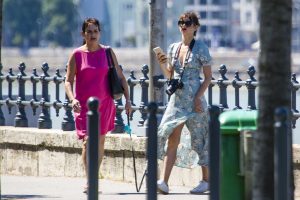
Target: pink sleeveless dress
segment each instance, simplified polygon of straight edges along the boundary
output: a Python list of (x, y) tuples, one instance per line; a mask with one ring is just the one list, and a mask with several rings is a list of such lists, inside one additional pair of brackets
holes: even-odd
[(74, 52), (76, 64), (75, 89), (75, 98), (80, 102), (81, 108), (81, 113), (75, 113), (75, 123), (77, 135), (79, 139), (83, 139), (87, 134), (87, 117), (86, 115), (88, 110), (87, 103), (88, 98), (93, 96), (99, 99), (99, 134), (103, 135), (110, 131), (114, 129), (114, 121), (116, 113), (116, 109), (113, 98), (111, 97), (108, 82), (108, 72), (109, 66), (106, 57), (105, 48), (101, 48), (96, 51), (92, 52), (86, 52), (79, 49), (75, 49)]

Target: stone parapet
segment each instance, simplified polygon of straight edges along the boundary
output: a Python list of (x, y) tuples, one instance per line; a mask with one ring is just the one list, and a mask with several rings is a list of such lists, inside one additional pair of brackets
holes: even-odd
[[(0, 142), (1, 164), (1, 174), (27, 176), (56, 176), (79, 177), (85, 176), (81, 158), (81, 151), (82, 141), (78, 140), (74, 131), (66, 131), (50, 129), (24, 128), (19, 128), (8, 126), (2, 126), (0, 129)], [(134, 148), (137, 176), (138, 181), (140, 182), (147, 166), (146, 156), (145, 151), (147, 142), (146, 137), (138, 137), (133, 134), (132, 139), (126, 134), (108, 134), (106, 138), (105, 147), (105, 155), (101, 167), (100, 177), (115, 180), (134, 182), (133, 158), (132, 151), (132, 145)], [(170, 180), (170, 185), (196, 185), (201, 177), (200, 166), (193, 169), (185, 169), (174, 167)], [(161, 168), (161, 161), (158, 166)]]
[[(74, 131), (69, 132), (60, 130), (48, 129), (26, 128), (17, 128), (3, 125), (0, 129), (0, 136), (1, 174), (25, 176), (57, 176), (78, 177), (85, 176), (81, 158), (81, 148), (82, 142), (77, 139)], [(145, 150), (147, 141), (145, 137), (137, 137), (133, 135), (131, 139), (127, 134), (108, 134), (106, 139), (105, 148), (105, 156), (101, 168), (101, 178), (130, 182), (134, 182), (134, 178), (132, 150), (132, 144), (135, 150), (137, 177), (139, 183), (144, 173), (147, 165)], [(196, 185), (201, 178), (201, 171), (199, 166), (193, 169), (186, 169), (174, 167), (170, 180), (170, 185), (179, 185), (192, 186)], [(296, 190), (296, 196), (300, 196), (298, 189), (300, 185), (300, 145), (293, 145), (294, 153), (293, 155)], [(161, 169), (161, 161), (159, 165)]]

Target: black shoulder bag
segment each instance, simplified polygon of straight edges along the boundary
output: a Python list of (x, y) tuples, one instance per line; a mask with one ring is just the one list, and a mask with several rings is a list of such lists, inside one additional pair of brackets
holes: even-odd
[(124, 89), (122, 85), (121, 81), (118, 76), (116, 69), (114, 65), (114, 61), (113, 61), (111, 52), (111, 48), (107, 48), (106, 51), (107, 60), (109, 68), (108, 77), (109, 84), (111, 95), (114, 100), (118, 100), (122, 98), (122, 96), (124, 93)]

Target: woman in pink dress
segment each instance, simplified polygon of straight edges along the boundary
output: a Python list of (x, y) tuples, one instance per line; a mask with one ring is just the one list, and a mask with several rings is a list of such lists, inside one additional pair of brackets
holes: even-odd
[[(87, 119), (86, 114), (88, 110), (87, 107), (87, 101), (89, 97), (93, 96), (98, 98), (100, 102), (99, 108), (99, 112), (101, 116), (99, 121), (100, 125), (99, 136), (99, 167), (104, 154), (104, 149), (105, 135), (110, 131), (114, 129), (114, 121), (116, 113), (116, 110), (113, 98), (111, 96), (108, 83), (108, 72), (109, 68), (105, 51), (107, 47), (99, 43), (100, 35), (100, 25), (98, 20), (94, 18), (88, 18), (83, 22), (81, 34), (84, 40), (84, 44), (73, 51), (69, 59), (65, 83), (65, 89), (75, 114), (75, 120), (76, 130), (78, 138), (83, 140), (82, 153), (82, 157), (86, 174), (87, 176), (87, 142), (88, 138), (87, 131)], [(125, 110), (128, 115), (131, 111), (131, 103), (129, 99), (128, 86), (125, 78), (120, 67), (119, 66), (114, 52), (111, 50), (113, 59), (118, 75), (121, 80), (124, 90), (124, 95), (126, 99)], [(75, 81), (75, 91), (73, 94), (73, 84)], [(87, 192), (87, 187), (85, 187), (84, 192)]]

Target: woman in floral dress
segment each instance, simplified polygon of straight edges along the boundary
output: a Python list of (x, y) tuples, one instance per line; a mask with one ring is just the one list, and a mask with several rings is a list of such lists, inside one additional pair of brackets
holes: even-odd
[[(192, 12), (185, 12), (179, 18), (178, 25), (182, 37), (182, 41), (170, 45), (168, 51), (168, 55), (161, 53), (156, 54), (164, 75), (168, 78), (180, 79), (183, 84), (183, 88), (178, 88), (171, 96), (165, 112), (158, 130), (158, 157), (164, 159), (164, 163), (162, 175), (162, 179), (157, 182), (158, 191), (164, 194), (168, 194), (169, 190), (168, 181), (174, 164), (180, 167), (191, 168), (198, 164), (201, 166), (203, 176), (198, 186), (191, 190), (190, 193), (195, 194), (206, 192), (209, 188), (208, 179), (208, 124), (209, 116), (208, 109), (204, 94), (210, 83), (211, 79), (211, 57), (207, 46), (202, 41), (193, 39), (200, 25), (199, 20), (196, 14)], [(204, 76), (203, 82), (201, 84), (199, 76), (202, 71)], [(187, 133), (181, 132), (185, 124), (189, 132)]]

